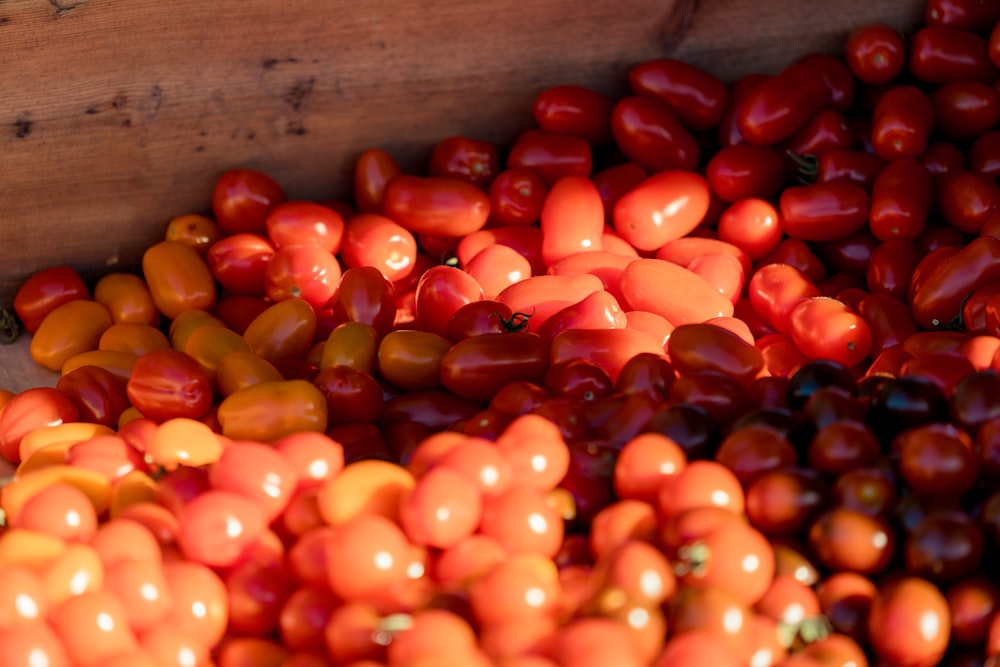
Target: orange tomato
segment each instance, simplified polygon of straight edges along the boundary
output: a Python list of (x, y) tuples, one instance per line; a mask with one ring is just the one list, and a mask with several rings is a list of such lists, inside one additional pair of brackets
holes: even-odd
[(19, 446), (20, 457), (22, 461), (26, 460), (30, 455), (37, 451), (55, 444), (63, 444), (67, 447), (75, 443), (84, 441), (99, 435), (111, 435), (115, 432), (106, 426), (93, 423), (81, 422), (65, 422), (60, 424), (30, 431), (22, 439)]
[(217, 461), (223, 450), (223, 442), (209, 426), (197, 420), (181, 417), (167, 420), (160, 424), (154, 432), (147, 446), (146, 453), (157, 464), (168, 470), (174, 469), (181, 465), (196, 467), (210, 464)]
[(0, 536), (0, 562), (5, 568), (9, 566), (25, 566), (37, 573), (65, 551), (67, 547), (67, 543), (59, 537), (46, 533), (28, 529), (8, 528)]
[(100, 367), (127, 381), (131, 374), (133, 368), (140, 357), (131, 353), (99, 349), (80, 353), (67, 360), (62, 366), (61, 374), (65, 375), (84, 366), (95, 366)]
[(19, 514), (25, 505), (37, 492), (57, 484), (64, 483), (74, 486), (85, 493), (92, 502), (97, 515), (101, 514), (108, 508), (110, 493), (110, 483), (107, 477), (96, 471), (65, 465), (52, 465), (17, 476), (7, 484), (0, 488), (0, 506), (7, 514), (8, 523), (16, 524)]
[(155, 326), (159, 324), (161, 316), (154, 303), (149, 289), (144, 280), (136, 275), (125, 273), (110, 273), (100, 278), (94, 288), (93, 300), (105, 306), (110, 312), (113, 322), (125, 322)]
[(397, 464), (377, 459), (358, 460), (344, 468), (335, 476), (330, 478), (320, 487), (317, 497), (318, 509), (324, 521), (331, 526), (340, 525), (363, 513), (377, 514), (398, 522), (402, 500), (415, 486), (416, 480), (409, 470)]
[(274, 365), (252, 352), (237, 350), (225, 355), (219, 362), (217, 369), (216, 380), (220, 393), (224, 396), (228, 396), (241, 389), (264, 382), (279, 382), (285, 379)]
[(298, 431), (325, 431), (327, 427), (327, 404), (325, 396), (310, 382), (303, 380), (289, 380), (277, 382), (265, 382), (249, 386), (230, 394), (219, 404), (218, 417), (224, 436), (237, 440), (251, 440), (259, 442), (269, 442)]
[(221, 360), (231, 352), (239, 351), (250, 352), (249, 346), (239, 334), (227, 328), (211, 325), (196, 328), (187, 339), (183, 351), (195, 360), (205, 371), (212, 380), (216, 378)]
[(189, 310), (180, 314), (172, 321), (168, 332), (170, 344), (176, 350), (183, 351), (186, 345), (188, 337), (197, 329), (205, 325), (226, 326), (223, 321), (211, 313), (203, 310)]
[(145, 250), (142, 260), (143, 274), (157, 309), (165, 316), (172, 319), (187, 310), (209, 310), (215, 305), (217, 297), (216, 283), (207, 264), (193, 247), (179, 241), (162, 241)]
[(318, 368), (321, 371), (329, 367), (338, 365), (347, 366), (374, 376), (377, 366), (377, 358), (379, 343), (379, 336), (375, 328), (369, 324), (358, 322), (345, 322), (332, 329), (323, 348)]
[(68, 359), (81, 353), (96, 350), (101, 336), (112, 324), (111, 316), (106, 307), (94, 301), (77, 299), (58, 306), (45, 317), (32, 338), (29, 347), (30, 355), (35, 362), (52, 370), (59, 371)]
[(444, 336), (426, 331), (401, 329), (392, 331), (385, 335), (379, 344), (377, 357), (379, 373), (388, 381), (394, 385), (408, 391), (418, 391), (439, 388), (441, 384), (441, 360), (452, 345), (451, 341)]
[(139, 356), (156, 349), (164, 349), (170, 347), (170, 341), (162, 331), (152, 325), (128, 322), (118, 322), (111, 325), (102, 335), (98, 345), (99, 350), (115, 351)]
[(307, 355), (314, 342), (317, 326), (317, 320), (315, 312), (309, 304), (302, 300), (293, 298), (281, 301), (269, 307), (254, 319), (244, 332), (243, 337), (251, 350), (264, 359), (273, 363), (287, 359), (302, 359)]
[(164, 240), (180, 242), (190, 246), (200, 255), (204, 257), (210, 246), (223, 237), (225, 233), (219, 224), (209, 217), (198, 214), (185, 214), (174, 218), (168, 223)]

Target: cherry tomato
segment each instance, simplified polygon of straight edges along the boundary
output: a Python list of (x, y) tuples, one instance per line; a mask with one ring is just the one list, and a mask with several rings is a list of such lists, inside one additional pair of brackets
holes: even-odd
[(879, 85), (888, 83), (896, 78), (906, 64), (906, 51), (902, 36), (893, 28), (884, 24), (870, 24), (855, 29), (848, 37), (844, 47), (846, 62), (852, 73), (860, 80), (870, 85)]
[(878, 174), (884, 166), (885, 161), (873, 154), (864, 150), (840, 149), (831, 149), (818, 156), (815, 171), (815, 182), (821, 183), (836, 181), (845, 181), (850, 182), (870, 190)]
[(68, 301), (79, 299), (90, 300), (90, 292), (77, 270), (68, 266), (58, 266), (36, 272), (29, 277), (18, 289), (14, 296), (13, 308), (25, 329), (29, 334), (34, 334), (48, 313)]
[(872, 348), (872, 336), (870, 328), (862, 317), (848, 308), (842, 301), (828, 297), (813, 297), (800, 301), (789, 314), (790, 334), (794, 343), (807, 358), (834, 360), (849, 368), (856, 366), (867, 357)]
[(682, 375), (700, 369), (711, 369), (721, 371), (745, 383), (749, 383), (763, 367), (763, 357), (759, 350), (730, 331), (712, 324), (683, 324), (674, 329), (668, 342), (667, 352), (673, 367)]
[(929, 137), (933, 129), (933, 106), (927, 95), (915, 86), (907, 85), (898, 85), (891, 88), (880, 97), (872, 115), (873, 123), (871, 134), (871, 139), (876, 155), (887, 161), (902, 157), (919, 157), (927, 146)]
[(301, 359), (306, 356), (315, 339), (317, 325), (315, 311), (308, 303), (300, 299), (287, 299), (273, 304), (254, 319), (243, 334), (243, 338), (251, 351), (271, 363), (279, 363), (289, 359)]
[(590, 144), (578, 137), (538, 130), (530, 130), (520, 134), (516, 139), (508, 154), (506, 166), (510, 168), (531, 168), (542, 178), (546, 186), (550, 186), (561, 177), (570, 175), (589, 176), (593, 168), (593, 158)]
[(934, 26), (925, 26), (913, 34), (909, 39), (909, 51), (908, 67), (911, 74), (919, 80), (934, 84), (943, 84), (958, 81), (976, 81), (989, 84), (997, 77), (998, 69), (989, 58), (989, 43), (984, 37), (968, 31), (952, 27)]
[(336, 258), (326, 250), (316, 245), (285, 245), (277, 250), (267, 265), (264, 275), (265, 280), (264, 293), (269, 300), (276, 302), (292, 298), (302, 299), (317, 310), (323, 308), (335, 294), (341, 277), (341, 267)]
[(779, 202), (782, 229), (789, 237), (809, 241), (834, 241), (848, 237), (862, 228), (869, 220), (870, 198), (867, 192), (859, 186), (843, 181), (832, 182), (786, 188), (781, 194)]
[[(882, 586), (872, 601), (867, 624), (872, 647), (877, 655), (886, 661), (899, 664), (928, 665), (936, 664), (943, 656), (948, 645), (951, 625), (948, 604), (943, 594), (931, 582), (915, 577), (905, 577)], [(900, 640), (904, 636), (908, 638), (904, 641)]]
[(763, 81), (748, 92), (746, 97), (739, 105), (736, 118), (739, 132), (748, 143), (759, 145), (773, 145), (790, 137), (826, 105), (831, 97), (823, 78), (812, 68), (798, 62), (786, 68), (777, 75)]
[(61, 370), (68, 360), (82, 353), (97, 350), (102, 335), (112, 324), (111, 316), (107, 308), (101, 304), (87, 299), (74, 299), (58, 306), (47, 314), (31, 338), (29, 349), (30, 357), (38, 364), (54, 371)]
[(294, 432), (303, 431), (324, 432), (327, 427), (327, 399), (318, 387), (307, 381), (297, 379), (271, 382), (262, 382), (242, 388), (228, 395), (218, 406), (218, 418), (224, 435), (235, 440), (251, 440), (259, 442), (270, 442)]
[(921, 276), (915, 274), (911, 286), (911, 306), (914, 318), (923, 329), (933, 329), (945, 326), (960, 313), (962, 301), (979, 287), (997, 279), (1000, 272), (1000, 240), (989, 236), (982, 236), (975, 239), (957, 253), (953, 253)]
[(360, 213), (383, 213), (383, 201), (385, 188), (391, 180), (402, 173), (401, 168), (393, 157), (386, 151), (375, 148), (369, 148), (362, 152), (355, 161), (353, 172), (353, 191), (355, 203)]
[(695, 540), (680, 544), (676, 551), (677, 562), (684, 574), (678, 579), (681, 585), (697, 589), (718, 588), (725, 591), (744, 604), (755, 604), (766, 593), (774, 577), (774, 552), (767, 538), (756, 529), (744, 524), (734, 522), (718, 527)]
[(717, 227), (720, 240), (740, 248), (752, 261), (764, 258), (777, 247), (782, 237), (782, 230), (779, 221), (779, 215), (774, 206), (764, 199), (748, 198), (735, 201), (721, 214)]
[(529, 225), (538, 222), (547, 191), (546, 183), (534, 169), (526, 167), (511, 167), (500, 172), (489, 185), (490, 205), (490, 221), (500, 225)]
[(164, 238), (168, 240), (180, 241), (192, 246), (200, 255), (204, 256), (210, 246), (222, 238), (226, 233), (217, 222), (208, 216), (197, 214), (183, 214), (172, 219), (168, 223)]
[(96, 667), (119, 653), (125, 652), (136, 647), (138, 641), (129, 628), (127, 615), (124, 607), (117, 597), (107, 591), (89, 591), (69, 598), (50, 612), (48, 621), (75, 664), (85, 667)]
[(707, 181), (700, 175), (686, 171), (664, 171), (648, 178), (618, 200), (614, 208), (614, 229), (621, 237), (640, 250), (655, 250), (668, 241), (685, 236), (700, 224), (708, 210), (710, 194)]
[(532, 275), (531, 266), (525, 257), (510, 247), (497, 244), (486, 248), (478, 253), (465, 265), (464, 270), (482, 287), (484, 299), (494, 299), (503, 289)]
[[(733, 303), (720, 293), (717, 289), (695, 273), (669, 261), (656, 259), (639, 259), (628, 264), (621, 274), (620, 285), (626, 304), (630, 309), (645, 310), (661, 315), (674, 326), (689, 323), (701, 322), (716, 317), (724, 317), (733, 315)], [(654, 288), (658, 285), (672, 285), (668, 292)]]
[(704, 131), (712, 129), (720, 123), (729, 99), (729, 92), (725, 84), (715, 76), (697, 67), (675, 59), (659, 59), (642, 63), (629, 70), (629, 84), (634, 94), (656, 99), (666, 104), (684, 125), (692, 131)]
[(461, 179), (481, 188), (486, 188), (497, 174), (499, 170), (499, 154), (496, 146), (489, 142), (462, 136), (453, 136), (439, 141), (432, 150), (427, 170), (430, 176)]
[(159, 422), (177, 417), (200, 418), (210, 410), (213, 401), (211, 379), (196, 361), (184, 353), (169, 349), (150, 351), (138, 360), (126, 385), (126, 389), (129, 400), (144, 416)]
[(912, 158), (900, 158), (892, 161), (879, 173), (872, 190), (870, 216), (870, 229), (875, 236), (883, 241), (893, 238), (915, 239), (922, 233), (933, 204), (933, 180), (931, 175), (921, 163)]
[(292, 245), (312, 245), (334, 254), (339, 251), (344, 230), (344, 221), (341, 215), (329, 207), (310, 201), (291, 201), (278, 204), (269, 213), (265, 221), (267, 237), (276, 248)]
[(699, 162), (701, 151), (699, 144), (666, 104), (656, 99), (628, 95), (617, 102), (612, 113), (611, 125), (616, 144), (629, 159), (638, 163), (650, 172), (673, 170), (693, 170)]
[[(740, 280), (753, 269), (750, 256), (737, 246), (722, 240), (709, 237), (687, 236), (667, 242), (656, 251), (655, 257), (695, 270), (696, 265), (713, 256), (726, 255), (740, 271)], [(714, 282), (708, 278), (706, 274), (702, 274), (708, 281), (722, 291), (722, 285)]]
[(417, 253), (417, 244), (412, 232), (388, 217), (372, 213), (362, 213), (347, 221), (340, 257), (344, 264), (350, 268), (366, 266), (376, 267), (391, 281), (396, 281), (410, 274), (414, 267)]
[(984, 3), (977, 0), (929, 0), (926, 4), (923, 17), (924, 21), (927, 25), (943, 26), (983, 33), (989, 32), (989, 28), (1000, 19), (1000, 8), (988, 3)]
[(287, 197), (282, 187), (270, 175), (250, 169), (230, 169), (221, 174), (215, 183), (212, 196), (212, 206), (215, 219), (227, 234), (247, 232), (264, 235), (266, 232), (265, 218), (273, 207), (285, 201)]
[(754, 311), (768, 324), (780, 332), (787, 333), (791, 332), (790, 313), (801, 300), (821, 295), (819, 289), (805, 277), (803, 273), (791, 265), (777, 263), (762, 266), (753, 275), (748, 283), (748, 291), (749, 299)]
[(981, 134), (977, 137), (969, 151), (969, 164), (970, 168), (981, 173), (995, 177), (1000, 173), (1000, 131), (989, 131)]
[(618, 302), (610, 292), (600, 290), (592, 293), (575, 304), (570, 305), (549, 317), (542, 326), (538, 327), (536, 332), (540, 337), (549, 340), (562, 331), (569, 329), (598, 329), (625, 328), (627, 324), (627, 319)]
[(558, 85), (547, 88), (536, 96), (532, 109), (535, 124), (544, 132), (577, 137), (593, 145), (598, 146), (610, 143), (612, 139), (610, 124), (610, 119), (615, 100), (607, 94), (578, 85)]
[(207, 264), (197, 252), (187, 245), (178, 241), (162, 241), (147, 249), (143, 255), (142, 263), (143, 273), (155, 305), (164, 316), (171, 319), (175, 318), (183, 311), (196, 309), (209, 310), (215, 305), (217, 296), (214, 278)]
[(972, 81), (959, 81), (942, 85), (929, 94), (934, 110), (935, 128), (946, 137), (955, 140), (973, 139), (993, 128), (1000, 119), (1000, 92), (988, 84)]
[(605, 168), (593, 174), (591, 179), (597, 188), (603, 203), (606, 224), (611, 224), (613, 220), (613, 210), (615, 205), (620, 198), (647, 178), (649, 174), (642, 166), (635, 162), (630, 161)]

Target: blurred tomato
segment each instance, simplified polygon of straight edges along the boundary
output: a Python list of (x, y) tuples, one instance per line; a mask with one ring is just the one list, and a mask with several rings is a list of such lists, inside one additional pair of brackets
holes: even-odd
[(33, 273), (18, 289), (14, 296), (13, 309), (27, 332), (33, 334), (38, 328), (45, 316), (57, 307), (71, 300), (90, 298), (90, 292), (79, 273), (74, 268), (67, 266), (58, 266)]

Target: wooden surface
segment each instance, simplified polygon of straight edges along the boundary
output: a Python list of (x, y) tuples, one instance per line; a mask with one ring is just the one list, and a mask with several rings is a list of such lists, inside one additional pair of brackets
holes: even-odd
[[(420, 169), (434, 141), (458, 134), (505, 143), (529, 124), (531, 99), (547, 85), (577, 83), (614, 93), (623, 91), (628, 67), (647, 59), (665, 56), (682, 58), (730, 80), (750, 71), (774, 72), (810, 49), (837, 53), (851, 27), (881, 21), (905, 32), (917, 24), (924, 0), (698, 0), (565, 0), (526, 3), (509, 0), (324, 0), (216, 0), (129, 0), (0, 0), (0, 305), (8, 305), (17, 286), (32, 270), (67, 263), (94, 277), (107, 268), (135, 268), (142, 250), (161, 236), (167, 220), (179, 214), (207, 210), (213, 177), (232, 165), (259, 168), (275, 176), (294, 198), (344, 196), (354, 158), (368, 146), (388, 149), (408, 169)], [(0, 386), (18, 388), (39, 382), (25, 370), (25, 347), (0, 348)]]

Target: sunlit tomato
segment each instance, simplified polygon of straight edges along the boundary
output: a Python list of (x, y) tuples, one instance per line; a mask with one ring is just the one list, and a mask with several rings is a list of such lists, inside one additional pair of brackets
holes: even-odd
[(270, 442), (295, 431), (325, 431), (327, 427), (327, 405), (325, 396), (317, 387), (305, 380), (288, 380), (276, 382), (263, 382), (242, 388), (229, 395), (219, 404), (218, 417), (224, 435), (232, 439)]
[(428, 166), (428, 174), (431, 176), (455, 178), (467, 181), (481, 188), (487, 187), (499, 171), (499, 155), (497, 147), (489, 142), (462, 136), (454, 136), (439, 141), (432, 150)]
[(130, 404), (126, 391), (124, 380), (105, 369), (93, 366), (83, 366), (62, 376), (56, 384), (56, 388), (70, 398), (77, 407), (81, 421), (116, 427), (121, 414)]
[(184, 353), (170, 349), (151, 351), (138, 360), (126, 385), (127, 395), (132, 404), (146, 417), (161, 422), (176, 417), (185, 417), (196, 419), (205, 415), (211, 407), (213, 400), (211, 379), (196, 361)]
[(339, 213), (328, 207), (312, 201), (291, 201), (278, 204), (269, 213), (265, 221), (267, 237), (276, 249), (289, 245), (314, 245), (330, 253), (337, 253), (340, 249), (344, 228), (344, 220)]
[[(658, 259), (666, 260), (698, 272), (695, 267), (702, 261), (714, 255), (728, 255), (730, 259), (735, 260), (734, 265), (740, 270), (742, 280), (744, 274), (749, 274), (752, 270), (752, 263), (750, 257), (738, 246), (716, 238), (709, 237), (687, 236), (667, 242), (657, 250), (654, 256)], [(708, 273), (699, 273), (711, 284), (722, 292), (725, 285), (715, 282), (708, 277)]]
[(285, 201), (287, 197), (281, 185), (269, 175), (255, 170), (236, 168), (223, 172), (215, 182), (212, 197), (212, 207), (215, 219), (225, 232), (229, 234), (248, 232), (262, 235), (266, 233), (266, 217), (273, 207)]
[(553, 314), (534, 332), (543, 338), (550, 339), (562, 331), (569, 329), (597, 329), (626, 328), (628, 323), (626, 316), (619, 303), (611, 293), (604, 290), (600, 290), (592, 293), (575, 304), (570, 305)]
[(143, 255), (142, 264), (143, 273), (155, 305), (165, 317), (172, 319), (184, 311), (195, 309), (210, 310), (215, 304), (217, 296), (214, 277), (205, 261), (189, 245), (176, 241), (162, 241), (148, 248)]
[(490, 198), (479, 188), (469, 182), (453, 178), (437, 176), (425, 177), (403, 174), (390, 181), (385, 190), (383, 204), (384, 214), (413, 233), (422, 233), (458, 237), (480, 229), (489, 217)]
[(540, 215), (540, 224), (542, 232), (542, 260), (548, 265), (575, 252), (601, 249), (601, 239), (604, 229), (604, 211), (598, 190), (589, 178), (578, 176), (568, 176), (560, 179), (554, 183), (546, 196)]
[(614, 208), (613, 218), (615, 231), (633, 246), (641, 250), (655, 250), (668, 241), (685, 236), (700, 224), (708, 210), (710, 197), (708, 184), (704, 177), (689, 171), (671, 170), (651, 176), (619, 199)]
[(822, 78), (813, 68), (799, 63), (791, 65), (775, 76), (765, 80), (750, 90), (737, 108), (737, 125), (742, 136), (749, 143), (757, 145), (772, 145), (790, 137), (828, 102), (830, 94)]
[(204, 256), (210, 246), (223, 237), (225, 233), (221, 226), (214, 220), (207, 216), (199, 214), (183, 214), (170, 220), (167, 226), (164, 238), (168, 240), (180, 241), (192, 246), (200, 255)]
[(694, 131), (704, 131), (714, 128), (721, 120), (729, 99), (729, 92), (725, 84), (715, 76), (695, 66), (676, 59), (659, 59), (642, 63), (629, 70), (629, 84), (634, 94), (659, 100), (667, 105), (670, 109), (687, 128)]
[(906, 63), (906, 53), (903, 38), (895, 29), (883, 24), (870, 24), (855, 29), (848, 37), (844, 48), (846, 62), (851, 71), (859, 80), (871, 85), (885, 84), (893, 80), (902, 70)]
[(831, 182), (785, 188), (780, 197), (779, 206), (781, 217), (781, 227), (787, 236), (807, 241), (833, 241), (845, 238), (861, 229), (868, 221), (870, 198), (867, 192), (859, 186), (846, 182)]
[(138, 642), (130, 629), (125, 608), (115, 595), (107, 591), (90, 591), (77, 596), (72, 596), (51, 611), (48, 620), (76, 665), (83, 667), (96, 667), (115, 655), (135, 648)]
[(417, 321), (422, 329), (443, 336), (448, 321), (457, 309), (471, 302), (482, 300), (484, 296), (482, 288), (472, 276), (458, 268), (444, 265), (439, 265), (428, 270), (421, 276), (416, 289), (416, 309)]
[(542, 233), (539, 225), (520, 225), (509, 225), (484, 229), (461, 238), (456, 248), (456, 253), (460, 266), (466, 266), (474, 256), (487, 247), (498, 244), (510, 247), (526, 258), (531, 266), (533, 275), (545, 274), (547, 268), (542, 259)]
[(241, 295), (264, 296), (265, 270), (276, 252), (273, 244), (263, 235), (247, 233), (240, 233), (227, 236), (214, 243), (207, 251), (206, 260), (213, 276), (229, 293)]
[(347, 267), (372, 266), (378, 268), (390, 281), (395, 281), (408, 275), (413, 269), (417, 252), (417, 244), (412, 232), (388, 217), (372, 213), (362, 213), (347, 221), (340, 258)]
[(107, 308), (99, 303), (85, 299), (73, 299), (58, 306), (49, 312), (38, 327), (31, 339), (29, 349), (31, 357), (35, 362), (49, 369), (59, 371), (70, 358), (85, 352), (97, 350), (101, 336), (112, 324), (111, 316)]
[(47, 314), (62, 304), (75, 299), (90, 299), (90, 292), (77, 270), (68, 266), (59, 266), (35, 272), (20, 286), (14, 296), (13, 308), (28, 334), (34, 334)]
[(872, 336), (870, 328), (865, 320), (839, 300), (827, 297), (812, 297), (800, 301), (789, 313), (790, 334), (794, 343), (805, 356), (812, 359), (829, 359), (837, 361), (849, 368), (856, 366), (867, 357), (872, 348)]
[(891, 88), (881, 96), (873, 112), (871, 140), (876, 154), (881, 158), (887, 161), (902, 157), (919, 157), (927, 146), (929, 137), (933, 129), (933, 107), (927, 95), (915, 86), (907, 85), (898, 85)]
[(578, 137), (536, 130), (531, 130), (520, 133), (508, 153), (506, 167), (511, 168), (531, 168), (541, 177), (548, 187), (562, 176), (570, 175), (589, 176), (593, 167), (593, 158), (590, 143)]
[(133, 274), (121, 273), (110, 273), (99, 279), (94, 288), (94, 300), (107, 308), (115, 324), (124, 322), (157, 326), (160, 320), (160, 314), (153, 302), (151, 294), (143, 279)]
[[(660, 315), (675, 326), (733, 314), (733, 303), (720, 293), (716, 288), (694, 272), (666, 260), (654, 259), (638, 259), (628, 264), (622, 272), (619, 285), (628, 309), (648, 311)], [(671, 285), (669, 290), (656, 288), (663, 285)]]
[(938, 26), (924, 26), (909, 38), (909, 52), (908, 66), (910, 73), (919, 80), (935, 84), (942, 84), (958, 81), (976, 81), (989, 84), (997, 77), (998, 69), (990, 59), (989, 43), (983, 36), (958, 28)]
[(764, 258), (777, 247), (781, 240), (783, 233), (780, 226), (778, 213), (773, 205), (763, 199), (749, 198), (736, 201), (722, 213), (717, 226), (719, 240), (729, 243), (739, 248), (748, 255), (751, 260), (758, 260)]
[(453, 344), (441, 357), (440, 368), (440, 380), (443, 386), (459, 396), (482, 401), (490, 400), (504, 384), (515, 381), (525, 381), (541, 384), (548, 368), (549, 345), (547, 340), (533, 334), (488, 333), (466, 338)]
[(373, 148), (369, 148), (362, 152), (355, 161), (353, 172), (353, 187), (354, 201), (359, 213), (383, 213), (382, 208), (385, 186), (394, 178), (403, 172), (394, 157), (384, 150)]
[(577, 303), (590, 294), (603, 289), (603, 282), (596, 276), (587, 273), (576, 275), (535, 275), (507, 287), (496, 296), (496, 301), (509, 307), (515, 315), (521, 313), (528, 316), (528, 323), (530, 330), (535, 331), (542, 326), (547, 319), (567, 306)]
[(288, 299), (275, 303), (253, 320), (244, 333), (243, 338), (253, 352), (268, 361), (274, 363), (289, 359), (299, 359), (304, 358), (314, 342), (316, 329), (316, 317), (314, 309), (306, 302), (300, 299)]
[(628, 95), (617, 102), (612, 113), (611, 126), (616, 143), (622, 152), (631, 160), (638, 163), (651, 172), (671, 170), (693, 170), (700, 158), (701, 147), (667, 104), (657, 99)]
[(893, 238), (914, 239), (922, 233), (933, 204), (934, 191), (932, 177), (923, 164), (912, 158), (900, 158), (892, 161), (879, 173), (872, 188), (870, 218), (870, 229), (875, 236), (883, 241)]
[(523, 167), (511, 167), (499, 173), (489, 186), (490, 204), (490, 220), (500, 225), (528, 225), (538, 221), (547, 190), (546, 184), (534, 169)]
[(212, 325), (207, 325), (194, 330), (188, 338), (182, 351), (197, 362), (213, 381), (217, 376), (219, 366), (222, 359), (231, 352), (250, 352), (250, 348), (244, 339), (237, 333), (225, 328)]
[(278, 249), (267, 265), (265, 272), (265, 296), (275, 302), (292, 298), (298, 298), (304, 300), (316, 309), (324, 307), (334, 295), (341, 277), (341, 269), (336, 257), (321, 247), (313, 245), (287, 245)]
[(499, 244), (488, 247), (479, 252), (463, 267), (466, 273), (473, 277), (483, 290), (483, 297), (487, 299), (494, 299), (503, 289), (532, 275), (531, 265), (525, 257), (512, 248)]
[[(948, 604), (943, 594), (931, 582), (915, 577), (906, 577), (886, 584), (873, 599), (867, 624), (872, 646), (878, 656), (893, 663), (920, 666), (937, 664), (944, 654), (949, 642), (951, 625)], [(900, 641), (903, 636), (909, 637), (906, 641)]]
[(380, 338), (374, 328), (367, 324), (359, 322), (345, 322), (332, 330), (323, 348), (318, 367), (320, 371), (333, 366), (346, 366), (371, 375), (375, 374), (377, 361), (376, 357)]
[(553, 365), (574, 358), (586, 360), (598, 365), (614, 383), (622, 369), (629, 360), (640, 353), (663, 354), (663, 347), (661, 342), (651, 334), (637, 329), (624, 328), (598, 330), (570, 329), (563, 331), (551, 340), (550, 360)]
[(779, 332), (786, 333), (790, 331), (789, 315), (798, 302), (806, 298), (820, 296), (819, 289), (796, 268), (786, 264), (776, 263), (763, 265), (755, 272), (748, 283), (748, 296), (753, 309), (764, 321)]
[(581, 86), (573, 85), (559, 85), (547, 88), (537, 95), (533, 103), (532, 111), (535, 123), (542, 131), (552, 133), (577, 137), (593, 145), (602, 145), (611, 142), (610, 118), (615, 100), (607, 94)]

